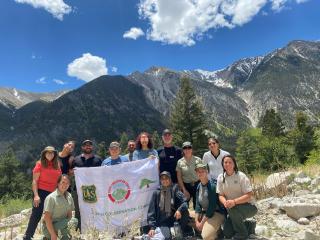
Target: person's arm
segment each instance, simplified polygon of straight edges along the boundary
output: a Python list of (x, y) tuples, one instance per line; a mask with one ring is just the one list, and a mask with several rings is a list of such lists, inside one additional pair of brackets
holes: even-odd
[(74, 156), (70, 156), (68, 160), (69, 168), (69, 170), (68, 175), (71, 176), (73, 175), (73, 166), (72, 168), (74, 160)]
[(176, 170), (177, 174), (177, 178), (179, 187), (186, 198), (187, 199), (191, 198), (190, 197), (190, 194), (186, 189), (183, 182), (182, 178), (182, 174), (180, 169), (178, 169)]
[(57, 235), (53, 226), (51, 213), (47, 211), (45, 211), (44, 214), (44, 219), (47, 229), (50, 234), (50, 236), (51, 240), (57, 240)]
[(228, 200), (226, 202), (226, 206), (227, 204), (228, 208), (231, 208), (239, 204), (241, 204), (246, 203), (250, 201), (253, 194), (253, 192), (248, 192), (250, 193), (247, 193), (237, 198)]
[(37, 172), (33, 173), (32, 189), (34, 196), (34, 198), (33, 203), (34, 207), (38, 207), (40, 202), (40, 198), (38, 192), (38, 181), (40, 176), (40, 172)]
[(156, 208), (159, 207), (157, 204), (158, 201), (157, 200), (158, 191), (155, 191), (152, 196), (151, 201), (150, 201), (147, 215), (147, 219), (148, 225), (150, 228), (150, 230), (155, 230), (156, 228), (156, 212)]
[(67, 218), (70, 219), (72, 218), (72, 210), (68, 210), (67, 214)]
[(205, 215), (208, 218), (214, 217), (213, 216), (218, 203), (218, 197), (216, 193), (216, 185), (211, 181), (209, 181), (207, 186), (208, 188), (208, 195), (209, 205)]

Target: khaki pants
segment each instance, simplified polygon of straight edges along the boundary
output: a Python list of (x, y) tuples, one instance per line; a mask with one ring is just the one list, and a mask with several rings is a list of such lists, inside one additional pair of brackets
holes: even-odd
[(209, 218), (205, 223), (202, 230), (201, 235), (204, 240), (213, 240), (217, 238), (218, 232), (220, 229), (224, 221), (224, 215), (220, 213), (216, 212), (215, 212), (212, 218)]

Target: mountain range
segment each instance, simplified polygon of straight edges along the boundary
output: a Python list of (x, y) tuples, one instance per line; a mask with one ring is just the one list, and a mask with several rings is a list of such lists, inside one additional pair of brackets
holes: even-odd
[(168, 123), (168, 116), (171, 104), (174, 99), (179, 88), (179, 82), (181, 78), (186, 77), (190, 78), (195, 91), (202, 98), (209, 121), (220, 128), (228, 129), (233, 132), (239, 132), (256, 125), (266, 109), (275, 108), (280, 114), (287, 128), (293, 127), (295, 112), (300, 111), (307, 113), (312, 121), (317, 122), (320, 109), (320, 42), (302, 41), (293, 41), (283, 47), (263, 56), (244, 58), (223, 69), (215, 71), (206, 71), (202, 69), (178, 71), (162, 67), (152, 67), (142, 73), (137, 71), (127, 76), (102, 76), (74, 90), (62, 92), (43, 94), (34, 94), (14, 89), (0, 88), (0, 152), (4, 151), (11, 146), (21, 160), (32, 159), (46, 145), (62, 146), (63, 142), (70, 138), (80, 141), (86, 138), (91, 138), (97, 142), (119, 139), (120, 134), (125, 131), (132, 138), (143, 130), (151, 132), (156, 130), (161, 131)]

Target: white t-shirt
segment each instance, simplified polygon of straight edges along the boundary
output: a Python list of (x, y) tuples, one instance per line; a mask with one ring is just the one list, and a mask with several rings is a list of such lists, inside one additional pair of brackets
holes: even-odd
[(208, 164), (209, 168), (209, 175), (212, 179), (216, 180), (219, 175), (219, 174), (223, 173), (223, 168), (221, 164), (222, 160), (222, 158), (226, 155), (230, 155), (230, 153), (221, 149), (220, 148), (220, 152), (217, 158), (215, 158), (211, 152), (212, 151), (205, 152), (202, 159), (203, 163)]

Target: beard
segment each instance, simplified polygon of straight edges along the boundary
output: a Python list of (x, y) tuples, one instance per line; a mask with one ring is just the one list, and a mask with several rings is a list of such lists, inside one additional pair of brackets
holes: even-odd
[(87, 154), (91, 154), (93, 151), (93, 149), (85, 149), (87, 148), (83, 149), (83, 153)]

